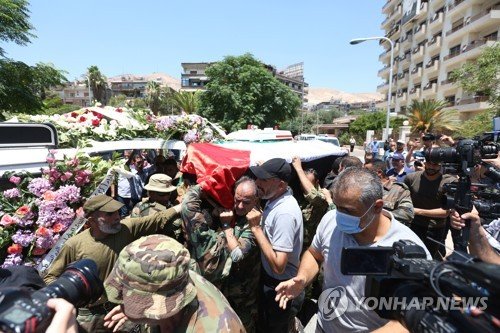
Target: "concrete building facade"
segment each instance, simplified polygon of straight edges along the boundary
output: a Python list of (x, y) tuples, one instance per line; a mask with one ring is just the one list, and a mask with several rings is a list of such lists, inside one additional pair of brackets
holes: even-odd
[[(476, 60), (486, 47), (492, 46), (498, 43), (500, 28), (500, 0), (388, 0), (381, 10), (387, 17), (380, 26), (394, 43), (393, 82), (391, 94), (391, 110), (399, 114), (405, 114), (412, 100), (434, 99), (447, 101), (450, 108), (458, 110), (462, 120), (468, 119), (490, 107), (486, 97), (480, 92), (468, 92), (449, 80), (451, 72), (467, 62)], [(384, 82), (376, 88), (378, 92), (387, 96), (389, 83), (390, 61), (390, 45), (386, 42), (381, 42), (385, 49), (378, 58), (385, 66), (377, 72)], [(378, 108), (386, 108), (386, 100), (377, 104)]]

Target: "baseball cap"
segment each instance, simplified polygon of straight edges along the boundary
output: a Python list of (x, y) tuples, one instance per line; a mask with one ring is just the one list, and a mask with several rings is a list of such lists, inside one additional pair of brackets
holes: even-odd
[(397, 144), (400, 144), (405, 145), (405, 142), (402, 140), (397, 140)]
[(87, 200), (83, 206), (83, 211), (87, 214), (97, 211), (106, 212), (110, 212), (108, 213), (114, 212), (120, 209), (124, 204), (120, 202), (115, 200), (109, 196), (102, 194), (94, 196)]
[(405, 158), (402, 154), (396, 153), (398, 154), (394, 153), (392, 159), (395, 160), (404, 160)]
[(254, 166), (250, 167), (251, 171), (257, 178), (262, 179), (278, 178), (288, 183), (290, 179), (291, 175), (291, 166), (287, 163), (285, 159), (279, 158), (274, 158), (267, 161), (259, 166)]
[(197, 291), (189, 275), (189, 268), (190, 256), (188, 250), (174, 239), (163, 235), (150, 235), (134, 241), (122, 250), (112, 271), (104, 283), (108, 300), (117, 304), (123, 304), (123, 310), (126, 316), (132, 319), (141, 319), (145, 318), (159, 320), (174, 316), (196, 298)]
[(164, 174), (158, 173), (160, 174), (153, 174), (150, 178), (148, 182), (143, 188), (149, 191), (160, 192), (171, 192), (177, 189), (176, 188), (176, 187), (172, 185), (172, 178), (165, 174)]

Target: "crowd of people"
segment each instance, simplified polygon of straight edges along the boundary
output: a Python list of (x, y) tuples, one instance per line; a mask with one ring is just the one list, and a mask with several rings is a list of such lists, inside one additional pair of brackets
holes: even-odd
[[(450, 226), (456, 231), (471, 219), (470, 252), (485, 261), (500, 264), (499, 248), (492, 247), (476, 211), (462, 215), (440, 207), (444, 184), (455, 182), (457, 177), (441, 173), (441, 162), (425, 158), (425, 151), (442, 143), (453, 145), (452, 138), (442, 137), (440, 142), (431, 134), (426, 134), (418, 141), (388, 141), (383, 155), (379, 153), (379, 144), (376, 139), (368, 145), (364, 162), (353, 156), (337, 157), (322, 185), (317, 170), (305, 167), (297, 156), (288, 164), (284, 159), (274, 158), (249, 168), (248, 172), (233, 183), (233, 208), (222, 208), (196, 180), (196, 175), (181, 173), (174, 158), (159, 155), (152, 159), (140, 152), (126, 151), (123, 167), (109, 193), (91, 197), (83, 206), (88, 228), (68, 240), (44, 277), (46, 284), (55, 280), (71, 262), (84, 258), (94, 259), (99, 269), (99, 276), (104, 282), (105, 292), (96, 303), (78, 309), (76, 319), (72, 305), (61, 299), (51, 300), (49, 306), (57, 312), (49, 332), (114, 332), (118, 331), (183, 332), (299, 332), (307, 323), (299, 319), (308, 299), (318, 299), (322, 290), (339, 286), (346, 287), (348, 302), (365, 295), (365, 276), (344, 276), (340, 269), (342, 248), (349, 246), (390, 246), (400, 239), (411, 240), (424, 249), (428, 259), (443, 260), (446, 253), (443, 245)], [(318, 315), (316, 332), (369, 331), (406, 331), (400, 322), (380, 318), (374, 311), (357, 309), (331, 320)], [(289, 186), (293, 180), (300, 184), (301, 193), (294, 193)]]

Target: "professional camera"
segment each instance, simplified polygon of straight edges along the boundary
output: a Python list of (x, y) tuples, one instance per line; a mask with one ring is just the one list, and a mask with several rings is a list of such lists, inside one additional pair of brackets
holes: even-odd
[(52, 320), (53, 314), (52, 310), (46, 306), (47, 301), (52, 298), (62, 298), (73, 304), (76, 307), (81, 307), (94, 302), (101, 296), (104, 290), (102, 281), (100, 280), (98, 267), (94, 261), (90, 259), (82, 259), (71, 264), (67, 268), (56, 281), (45, 287), (32, 293), (25, 289), (19, 288), (6, 288), (0, 291), (0, 332), (44, 332)]
[[(463, 261), (449, 261), (439, 262), (426, 259), (426, 253), (423, 248), (409, 240), (401, 240), (394, 243), (392, 247), (351, 247), (343, 249), (341, 259), (341, 272), (345, 275), (366, 275), (365, 297), (379, 300), (379, 306), (374, 309), (380, 317), (400, 321), (412, 332), (496, 332), (496, 327), (492, 322), (492, 316), (500, 317), (500, 266), (481, 262), (473, 262), (471, 257)], [(471, 317), (465, 313), (471, 304), (483, 308), (483, 314), (477, 317)]]

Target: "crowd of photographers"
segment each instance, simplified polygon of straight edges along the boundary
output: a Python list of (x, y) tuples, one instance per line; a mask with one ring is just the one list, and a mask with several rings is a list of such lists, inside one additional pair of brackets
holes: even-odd
[[(236, 180), (233, 187), (234, 205), (229, 209), (221, 208), (202, 184), (197, 184), (196, 175), (180, 173), (173, 158), (128, 152), (109, 195), (92, 196), (83, 207), (88, 228), (67, 241), (44, 278), (51, 291), (73, 284), (89, 284), (79, 271), (68, 282), (61, 278), (71, 264), (82, 259), (92, 259), (99, 270), (94, 279), (104, 281), (104, 292), (85, 304), (71, 304), (56, 292), (43, 300), (56, 315), (45, 326), (47, 332), (103, 332), (116, 331), (183, 332), (187, 331), (222, 332), (300, 332), (311, 317), (307, 310), (319, 311), (315, 332), (368, 331), (405, 331), (409, 328), (393, 318), (388, 319), (371, 310), (349, 308), (333, 320), (323, 313), (332, 307), (312, 303), (310, 299), (321, 299), (321, 292), (342, 286), (348, 304), (365, 295), (366, 275), (345, 275), (341, 266), (343, 247), (391, 247), (396, 241), (405, 240), (422, 248), (420, 260), (444, 260), (446, 236), (451, 227), (455, 249), (468, 251), (482, 261), (498, 265), (500, 261), (499, 250), (500, 221), (494, 220), (486, 227), (477, 209), (467, 212), (443, 206), (449, 186), (465, 178), (443, 172), (447, 159), (432, 151), (443, 145), (454, 147), (460, 143), (449, 137), (427, 134), (408, 142), (388, 140), (385, 144), (384, 154), (379, 154), (379, 143), (375, 140), (367, 145), (364, 163), (354, 156), (336, 158), (321, 187), (317, 170), (305, 168), (297, 156), (289, 163), (277, 157), (250, 168), (246, 175)], [(472, 165), (467, 176), (473, 186), (498, 187), (498, 179), (489, 178), (486, 165), (500, 170), (500, 157)], [(13, 314), (0, 319), (0, 324), (10, 323), (11, 327), (24, 322)], [(38, 290), (43, 284), (38, 282), (20, 284)], [(298, 182), (300, 190), (295, 192), (290, 189), (293, 181)], [(492, 316), (491, 321), (498, 326), (498, 321)]]

